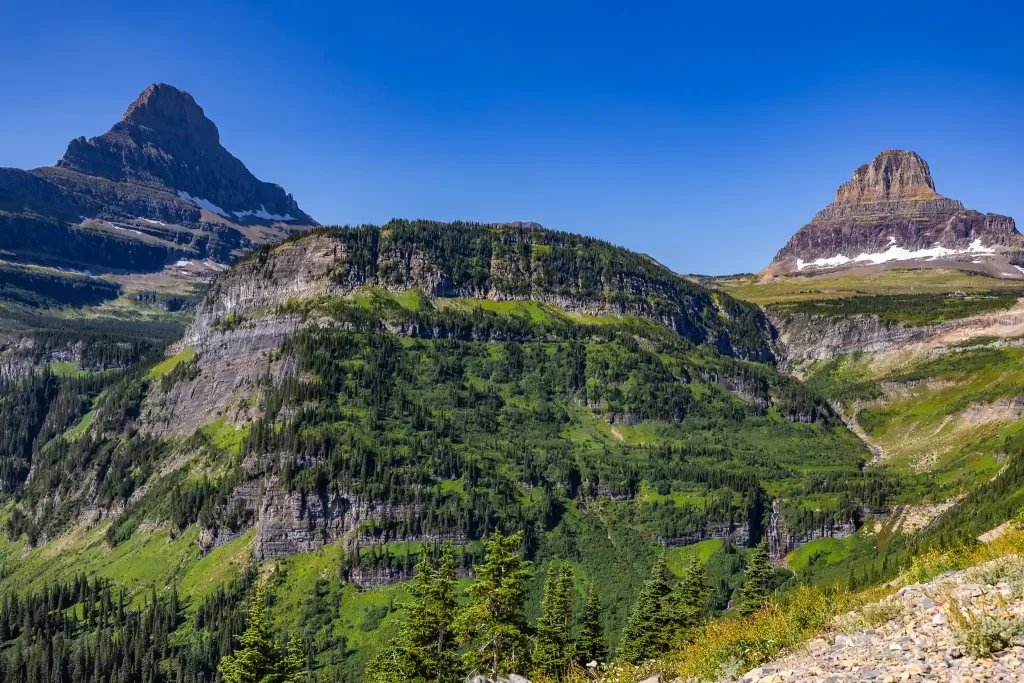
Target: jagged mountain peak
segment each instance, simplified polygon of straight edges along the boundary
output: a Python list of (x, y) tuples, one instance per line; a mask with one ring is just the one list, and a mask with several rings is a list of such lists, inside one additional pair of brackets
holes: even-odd
[(927, 162), (915, 152), (911, 151), (890, 149), (879, 153), (871, 163), (862, 165), (856, 169), (851, 180), (840, 187), (836, 194), (836, 203), (870, 202), (906, 199), (930, 199), (939, 197)]

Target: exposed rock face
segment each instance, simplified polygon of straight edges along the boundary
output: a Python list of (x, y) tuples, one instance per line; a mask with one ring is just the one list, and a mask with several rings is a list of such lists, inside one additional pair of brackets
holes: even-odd
[(769, 524), (766, 536), (770, 561), (776, 565), (784, 565), (786, 556), (795, 549), (809, 542), (825, 538), (844, 538), (856, 532), (856, 526), (848, 522), (826, 525), (811, 532), (801, 535), (794, 535), (786, 529), (779, 499), (773, 499)]
[[(372, 236), (374, 261), (367, 263), (364, 255), (345, 233), (327, 233), (306, 237), (242, 262), (212, 284), (207, 303), (198, 311), (195, 323), (186, 334), (186, 344), (195, 344), (218, 319), (272, 309), (293, 299), (311, 299), (323, 295), (347, 295), (365, 286), (375, 286), (398, 292), (416, 288), (435, 298), (463, 297), (539, 301), (565, 311), (593, 315), (630, 315), (655, 319), (696, 343), (711, 343), (720, 353), (763, 362), (775, 360), (771, 346), (777, 334), (761, 313), (728, 309), (706, 291), (653, 264), (649, 272), (608, 272), (606, 280), (584, 290), (577, 282), (557, 287), (541, 284), (524, 265), (518, 248), (502, 254), (492, 253), (487, 266), (487, 277), (467, 282), (458, 280), (458, 274), (447, 271), (438, 258), (424, 245), (411, 244), (386, 226)], [(729, 331), (733, 318), (746, 315), (757, 328), (756, 345), (745, 347)], [(437, 225), (439, 229), (455, 231), (484, 231), (488, 226)], [(446, 336), (444, 330), (431, 330), (423, 336)], [(543, 245), (539, 236), (536, 244), (526, 242), (525, 251)], [(510, 241), (522, 237), (514, 233), (501, 237)], [(527, 268), (540, 268), (537, 264), (527, 262)]]
[(90, 139), (80, 138), (73, 140), (57, 166), (89, 175), (165, 190), (186, 199), (192, 197), (214, 213), (233, 220), (272, 220), (300, 225), (316, 224), (280, 186), (262, 182), (255, 178), (242, 163), (221, 146), (218, 129), (188, 93), (165, 84), (156, 84), (147, 88), (108, 133)]
[(32, 170), (0, 169), (0, 248), (8, 259), (61, 267), (153, 271), (179, 259), (210, 259), (226, 263), (254, 245), (279, 241), (299, 228), (317, 225), (280, 186), (258, 181), (243, 164), (220, 145), (218, 129), (188, 93), (163, 84), (148, 87), (109, 132), (91, 139), (74, 139), (57, 166)]
[[(970, 263), (999, 257), (1016, 259), (1016, 252), (1023, 244), (1012, 218), (965, 209), (960, 202), (937, 194), (928, 164), (913, 151), (889, 150), (881, 153), (870, 163), (857, 168), (850, 181), (839, 187), (834, 202), (817, 214), (809, 224), (800, 229), (778, 253), (769, 269), (771, 273), (801, 272), (904, 261), (942, 259)], [(1007, 264), (1003, 268), (1014, 278), (1020, 274)]]
[(787, 357), (795, 359), (827, 360), (857, 352), (879, 353), (892, 351), (907, 344), (924, 340), (945, 329), (951, 329), (957, 326), (957, 321), (933, 325), (907, 326), (896, 324), (887, 324), (875, 316), (853, 316), (841, 318), (795, 314), (774, 321), (781, 334)]

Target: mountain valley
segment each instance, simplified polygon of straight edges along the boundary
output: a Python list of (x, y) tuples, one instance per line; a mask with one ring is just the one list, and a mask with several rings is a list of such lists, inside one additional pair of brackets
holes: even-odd
[[(747, 631), (818, 599), (831, 620), (904, 582), (946, 562), (979, 562), (1013, 550), (1024, 500), (1024, 252), (1012, 218), (973, 211), (937, 193), (927, 163), (913, 152), (888, 150), (855, 172), (831, 205), (798, 231), (761, 274), (684, 278), (649, 257), (596, 239), (521, 222), (481, 223), (395, 219), (381, 226), (321, 227), (279, 186), (259, 181), (221, 146), (217, 128), (187, 92), (154, 84), (104, 136), (75, 139), (54, 168), (0, 171), (0, 679), (6, 681), (197, 683), (223, 680), (223, 662), (239, 650), (249, 605), (263, 599), (275, 638), (295, 640), (308, 680), (384, 683), (388, 657), (397, 658), (425, 580), (447, 562), (459, 606), (470, 603), (509, 533), (529, 566), (519, 606), (524, 634), (540, 643), (558, 575), (568, 610), (581, 617), (598, 596), (595, 629), (608, 646), (599, 668), (577, 654), (546, 670), (535, 643), (530, 680), (635, 680), (656, 673), (681, 680), (733, 680), (798, 641), (750, 646)], [(683, 635), (644, 645), (638, 615), (651, 590), (663, 590), (651, 608), (668, 610), (684, 586), (695, 585), (696, 613), (657, 613)], [(827, 623), (798, 622), (801, 639), (825, 631)], [(997, 528), (998, 544), (978, 540)], [(465, 636), (460, 655), (480, 642)], [(443, 680), (465, 680), (472, 666)]]

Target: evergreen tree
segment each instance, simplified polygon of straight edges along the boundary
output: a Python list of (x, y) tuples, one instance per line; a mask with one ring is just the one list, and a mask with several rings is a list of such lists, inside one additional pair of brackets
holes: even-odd
[(666, 649), (664, 622), (663, 600), (671, 591), (665, 579), (666, 567), (665, 554), (662, 552), (655, 561), (650, 577), (644, 582), (622, 634), (622, 639), (619, 649), (619, 656), (627, 662), (634, 663), (654, 657)]
[(686, 574), (665, 600), (665, 642), (671, 647), (677, 647), (692, 641), (695, 630), (700, 625), (709, 594), (704, 567), (695, 557)]
[(607, 659), (607, 646), (601, 622), (601, 614), (602, 610), (597, 593), (595, 584), (592, 580), (588, 588), (586, 602), (579, 618), (579, 631), (575, 642), (574, 655), (575, 659), (584, 664), (594, 661), (601, 662)]
[(408, 606), (408, 615), (402, 626), (398, 639), (375, 663), (367, 678), (376, 683), (383, 683), (392, 680), (391, 676), (400, 674), (400, 680), (427, 683), (446, 683), (462, 680), (460, 664), (455, 651), (455, 640), (452, 628), (458, 610), (455, 554), (450, 543), (445, 543), (439, 567), (430, 557), (429, 548), (424, 544), (420, 562), (416, 565), (417, 574), (409, 587), (415, 602)]
[(769, 594), (771, 569), (766, 541), (762, 538), (748, 564), (746, 572), (746, 580), (741, 592), (739, 610), (741, 615), (749, 615), (765, 604)]
[(239, 638), (242, 648), (222, 658), (218, 669), (224, 683), (298, 683), (302, 677), (305, 663), (300, 644), (295, 639), (290, 643), (287, 652), (283, 652), (275, 643), (270, 632), (266, 616), (266, 583), (258, 584), (250, 605), (249, 622), (245, 631)]
[(554, 680), (560, 680), (566, 673), (570, 660), (570, 643), (572, 623), (572, 578), (571, 571), (567, 566), (557, 567), (553, 562), (549, 568), (542, 605), (543, 613), (537, 624), (533, 657), (533, 663), (536, 671)]
[(496, 532), (487, 543), (484, 563), (476, 568), (477, 579), (469, 591), (471, 602), (461, 613), (455, 623), (460, 642), (472, 645), (463, 660), (471, 670), (489, 672), (492, 678), (511, 673), (521, 673), (527, 669), (529, 657), (527, 627), (523, 613), (527, 579), (529, 575), (529, 563), (519, 558), (519, 549), (522, 539), (522, 532), (506, 537)]
[(306, 668), (306, 656), (299, 639), (293, 637), (288, 643), (280, 668), (281, 674), (281, 683), (300, 683), (305, 678)]

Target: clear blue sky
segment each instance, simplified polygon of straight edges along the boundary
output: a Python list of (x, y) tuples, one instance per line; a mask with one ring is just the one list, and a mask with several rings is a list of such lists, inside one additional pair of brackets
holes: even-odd
[(836, 187), (883, 148), (915, 149), (930, 163), (939, 191), (978, 209), (1024, 218), (1024, 10), (1021, 3), (767, 3), (521, 2), (197, 3), (41, 2), (4, 4), (0, 41), (0, 166), (33, 167), (55, 163), (72, 137), (103, 133), (148, 83), (165, 82), (190, 91), (220, 128), (224, 145), (261, 178), (282, 184), (321, 223), (378, 223), (397, 217), (490, 221), (533, 220), (551, 227), (600, 237), (652, 255), (680, 272), (723, 273), (760, 270), (800, 225), (831, 200)]

